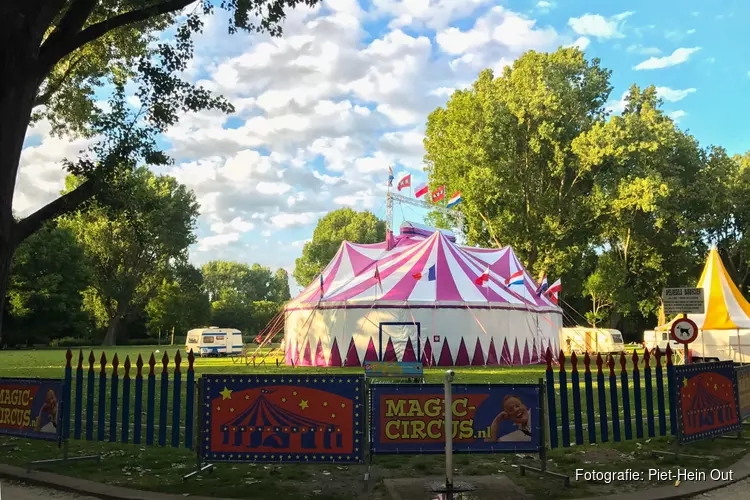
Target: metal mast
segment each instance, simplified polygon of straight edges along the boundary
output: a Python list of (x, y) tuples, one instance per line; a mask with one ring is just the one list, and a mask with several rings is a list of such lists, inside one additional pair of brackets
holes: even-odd
[(408, 197), (395, 193), (391, 193), (389, 189), (387, 194), (386, 207), (386, 230), (392, 230), (393, 223), (392, 219), (393, 213), (393, 200), (414, 206), (437, 211), (444, 214), (452, 216), (456, 218), (457, 228), (460, 234), (456, 236), (463, 236), (465, 219), (463, 213), (458, 211), (432, 204), (422, 200)]

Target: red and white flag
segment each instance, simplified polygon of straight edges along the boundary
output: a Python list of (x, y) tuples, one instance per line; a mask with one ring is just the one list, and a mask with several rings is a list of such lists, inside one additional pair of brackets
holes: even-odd
[(399, 180), (397, 188), (399, 192), (403, 189), (411, 186), (411, 174), (408, 174)]
[(416, 190), (414, 194), (416, 198), (419, 198), (423, 196), (428, 193), (429, 189), (428, 185), (426, 184), (422, 184), (416, 188)]
[(557, 279), (549, 288), (548, 287), (545, 293), (550, 299), (553, 303), (557, 304), (559, 300), (559, 294), (561, 290), (561, 279)]
[(487, 267), (483, 273), (477, 278), (475, 280), (475, 284), (482, 286), (488, 286), (489, 280), (489, 267)]
[(431, 193), (431, 198), (433, 203), (435, 203), (444, 199), (445, 197), (445, 186), (443, 185)]

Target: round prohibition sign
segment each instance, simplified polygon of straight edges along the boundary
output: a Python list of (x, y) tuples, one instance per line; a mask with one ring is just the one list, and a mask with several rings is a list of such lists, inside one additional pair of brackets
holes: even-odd
[(698, 335), (698, 328), (695, 322), (687, 318), (682, 318), (675, 321), (674, 322), (671, 327), (671, 336), (673, 340), (682, 344), (689, 344), (695, 341)]

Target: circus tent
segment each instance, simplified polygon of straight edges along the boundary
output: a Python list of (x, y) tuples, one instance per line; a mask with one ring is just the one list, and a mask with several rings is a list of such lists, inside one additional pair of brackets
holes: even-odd
[[(693, 320), (700, 330), (697, 340), (690, 345), (695, 356), (743, 362), (750, 360), (750, 306), (729, 275), (715, 246), (710, 251), (697, 287), (704, 289), (704, 312), (700, 314), (690, 314), (689, 319)], [(673, 320), (656, 328), (661, 331), (670, 330)]]
[(562, 322), (562, 310), (538, 290), (538, 285), (522, 265), (511, 248), (485, 249), (458, 245), (452, 233), (407, 223), (402, 226), (402, 234), (379, 244), (358, 244), (343, 242), (335, 256), (318, 278), (285, 307), (286, 364), (309, 366), (359, 366), (368, 361), (422, 361), (426, 366), (528, 364), (540, 362), (544, 349), (559, 350), (559, 333)]

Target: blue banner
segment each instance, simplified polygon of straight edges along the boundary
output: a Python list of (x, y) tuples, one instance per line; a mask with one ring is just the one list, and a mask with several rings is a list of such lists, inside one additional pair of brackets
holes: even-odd
[(34, 439), (57, 440), (61, 426), (64, 381), (52, 379), (25, 379), (3, 378), (0, 381), (0, 434), (25, 437)]
[(739, 409), (737, 379), (732, 361), (679, 365), (674, 367), (674, 384), (677, 389), (678, 433), (680, 443), (690, 442), (739, 431), (741, 426)]
[(290, 376), (271, 376), (205, 375), (201, 422), (203, 435), (202, 455), (205, 460), (229, 462), (360, 462), (363, 456), (364, 412), (363, 377), (359, 375), (337, 376), (318, 375)]
[[(490, 385), (454, 385), (452, 399), (452, 431), (454, 451), (458, 453), (529, 452), (538, 452), (542, 446), (540, 436), (542, 417), (540, 405), (540, 386), (535, 384), (494, 384)], [(445, 440), (444, 427), (444, 385), (422, 384), (379, 384), (370, 387), (371, 403), (371, 448), (373, 453), (443, 453)]]

